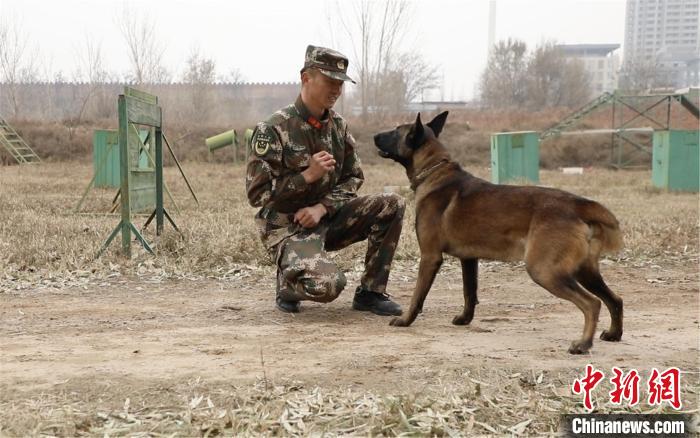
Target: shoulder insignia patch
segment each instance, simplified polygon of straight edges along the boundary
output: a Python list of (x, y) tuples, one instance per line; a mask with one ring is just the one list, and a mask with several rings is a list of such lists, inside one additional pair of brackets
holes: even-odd
[(264, 156), (268, 152), (272, 138), (265, 133), (258, 133), (255, 137), (252, 147), (256, 155), (260, 156)]
[(257, 139), (253, 146), (254, 152), (259, 156), (263, 156), (268, 152), (270, 145), (269, 141), (258, 139)]

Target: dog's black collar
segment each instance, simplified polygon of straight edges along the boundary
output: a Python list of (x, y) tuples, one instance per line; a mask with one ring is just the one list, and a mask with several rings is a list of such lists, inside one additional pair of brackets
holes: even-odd
[(416, 191), (417, 187), (423, 182), (435, 171), (443, 165), (450, 163), (450, 160), (446, 158), (443, 158), (435, 164), (428, 168), (421, 171), (414, 177), (410, 179), (411, 185), (411, 190)]

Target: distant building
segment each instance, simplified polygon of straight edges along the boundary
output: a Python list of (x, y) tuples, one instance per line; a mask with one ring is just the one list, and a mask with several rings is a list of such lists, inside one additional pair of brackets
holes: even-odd
[(624, 49), (624, 67), (629, 68), (633, 65), (645, 64), (654, 66), (659, 82), (667, 87), (679, 88), (699, 84), (698, 71), (700, 67), (700, 40), (699, 36), (700, 18), (700, 0), (627, 0)]
[(591, 89), (594, 94), (599, 94), (603, 92), (612, 92), (617, 88), (618, 74), (620, 67), (620, 58), (617, 52), (621, 44), (575, 44), (573, 45), (559, 45), (557, 46), (563, 53), (566, 58), (580, 60), (588, 73), (591, 83)]

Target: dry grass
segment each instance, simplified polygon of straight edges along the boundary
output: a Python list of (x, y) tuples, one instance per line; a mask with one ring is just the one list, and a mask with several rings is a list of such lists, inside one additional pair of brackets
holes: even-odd
[[(94, 214), (75, 215), (71, 213), (91, 177), (92, 169), (84, 164), (68, 162), (25, 167), (9, 166), (0, 168), (0, 262), (0, 289), (19, 289), (37, 285), (56, 286), (102, 280), (111, 276), (131, 274), (181, 278), (222, 278), (237, 270), (270, 264), (259, 241), (253, 221), (254, 209), (248, 206), (244, 189), (244, 167), (220, 164), (186, 163), (185, 168), (202, 204), (196, 207), (176, 169), (166, 168), (166, 178), (182, 213), (176, 215), (173, 205), (167, 207), (184, 233), (181, 238), (166, 222), (166, 232), (158, 239), (154, 234), (154, 227), (150, 226), (145, 235), (150, 242), (157, 245), (158, 256), (153, 259), (136, 244), (132, 245), (134, 256), (130, 261), (119, 255), (120, 242), (117, 237), (104, 257), (95, 260), (95, 254), (119, 220), (118, 215), (106, 215), (115, 190), (93, 189), (83, 210)], [(555, 171), (541, 171), (541, 184), (557, 187), (600, 201), (620, 218), (627, 248), (616, 258), (620, 261), (634, 263), (662, 258), (667, 262), (698, 260), (698, 195), (690, 193), (669, 193), (651, 187), (649, 171), (610, 171), (596, 169), (579, 176), (565, 175)], [(406, 176), (397, 164), (365, 165), (366, 183), (361, 192), (368, 193), (380, 191), (386, 186), (406, 185)], [(397, 261), (415, 262), (419, 254), (413, 226), (414, 218), (411, 191), (402, 190), (409, 202), (404, 230), (397, 254)], [(364, 246), (360, 244), (341, 251), (337, 259), (343, 268), (350, 269), (361, 262)], [(489, 169), (468, 167), (474, 173), (488, 179)], [(137, 217), (136, 224), (144, 224), (146, 217)]]
[[(201, 381), (112, 381), (110, 376), (94, 376), (95, 381), (70, 381), (24, 393), (18, 387), (0, 386), (0, 436), (98, 436), (333, 435), (526, 435), (555, 434), (561, 413), (582, 412), (581, 398), (570, 393), (575, 371), (558, 374), (529, 370), (485, 367), (475, 364), (456, 371), (441, 371), (408, 387), (386, 392), (339, 385), (260, 380), (251, 386)], [(76, 285), (90, 286), (122, 275), (143, 278), (229, 278), (244, 270), (270, 273), (271, 268), (257, 236), (244, 191), (244, 168), (221, 164), (184, 163), (202, 204), (196, 208), (175, 168), (166, 168), (166, 178), (183, 213), (173, 215), (184, 234), (184, 239), (168, 227), (158, 242), (151, 227), (146, 239), (157, 243), (157, 257), (152, 257), (133, 244), (135, 256), (130, 261), (120, 256), (118, 239), (100, 260), (93, 256), (120, 218), (115, 215), (106, 215), (114, 190), (92, 190), (85, 209), (96, 214), (80, 215), (70, 214), (92, 174), (92, 168), (84, 163), (66, 162), (24, 167), (0, 167), (0, 291)], [(665, 267), (676, 263), (688, 266), (698, 262), (698, 194), (670, 194), (650, 187), (650, 171), (612, 171), (595, 169), (582, 175), (564, 175), (555, 171), (541, 172), (542, 185), (558, 187), (598, 200), (610, 208), (622, 222), (627, 248), (615, 260), (622, 265), (657, 264)], [(388, 186), (406, 185), (406, 177), (396, 164), (365, 165), (366, 181), (363, 193), (377, 192)], [(410, 202), (396, 264), (414, 266), (419, 254), (413, 227), (414, 216), (411, 191), (401, 190)], [(361, 243), (340, 252), (336, 259), (344, 269), (358, 269), (365, 249)], [(697, 399), (698, 373), (684, 373), (682, 399)], [(616, 408), (605, 403), (604, 391), (597, 392), (599, 412), (614, 412)], [(488, 178), (489, 168), (467, 166), (472, 173)], [(649, 412), (649, 406), (642, 404), (624, 412)]]
[[(555, 435), (559, 427), (561, 413), (585, 413), (580, 396), (571, 395), (570, 382), (579, 376), (531, 370), (527, 372), (503, 369), (464, 369), (426, 383), (424, 387), (386, 394), (346, 387), (308, 386), (300, 382), (273, 382), (261, 379), (250, 385), (213, 384), (196, 378), (178, 383), (137, 382), (115, 385), (108, 379), (97, 382), (66, 382), (44, 393), (25, 398), (17, 394), (9, 400), (0, 400), (0, 436), (264, 436), (462, 436), (466, 435), (509, 436)], [(597, 413), (672, 413), (668, 407), (653, 407), (643, 404), (622, 409), (609, 404), (604, 390), (592, 393)], [(691, 399), (696, 392), (697, 379), (687, 379), (681, 389), (683, 399)]]

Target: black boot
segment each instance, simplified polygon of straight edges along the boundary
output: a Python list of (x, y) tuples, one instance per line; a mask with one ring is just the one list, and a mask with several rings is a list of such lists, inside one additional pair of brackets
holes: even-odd
[(276, 305), (278, 309), (284, 312), (289, 313), (298, 313), (300, 310), (300, 301), (292, 301), (284, 300), (278, 296), (276, 298)]
[(358, 287), (355, 293), (352, 306), (353, 309), (363, 311), (369, 311), (375, 314), (383, 316), (400, 316), (402, 312), (400, 305), (390, 300), (389, 296), (385, 293), (379, 293), (362, 289), (361, 287)]

